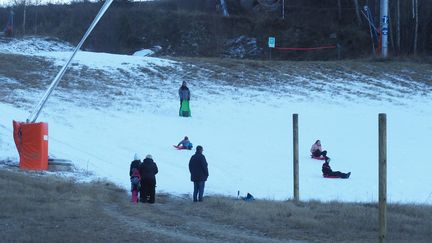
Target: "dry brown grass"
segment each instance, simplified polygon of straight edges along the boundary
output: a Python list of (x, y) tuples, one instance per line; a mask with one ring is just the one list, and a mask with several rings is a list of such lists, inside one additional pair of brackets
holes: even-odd
[[(116, 220), (105, 214), (102, 207), (106, 203), (128, 206), (124, 199), (127, 195), (124, 190), (115, 187), (112, 183), (101, 181), (88, 184), (82, 184), (52, 176), (39, 176), (39, 173), (17, 172), (1, 170), (0, 175), (0, 221), (2, 225), (0, 229), (1, 242), (98, 242), (102, 241), (107, 242), (129, 240), (135, 239), (130, 235), (124, 233), (128, 231), (124, 225), (117, 224)], [(140, 231), (135, 233), (139, 235)]]
[[(90, 183), (78, 183), (72, 179), (65, 179), (55, 176), (49, 176), (36, 172), (27, 172), (3, 167), (0, 171), (0, 236), (3, 242), (122, 242), (126, 241), (165, 242), (281, 242), (295, 241), (318, 242), (376, 242), (378, 233), (377, 214), (378, 210), (376, 204), (363, 204), (332, 202), (324, 203), (317, 201), (302, 202), (298, 204), (291, 201), (277, 201), (257, 200), (250, 202), (214, 195), (205, 198), (204, 203), (192, 203), (188, 195), (178, 196), (158, 194), (156, 204), (131, 204), (126, 191), (117, 187), (108, 181), (97, 181)], [(432, 237), (432, 207), (425, 205), (406, 205), (398, 204), (388, 206), (388, 238), (390, 242), (429, 242)]]

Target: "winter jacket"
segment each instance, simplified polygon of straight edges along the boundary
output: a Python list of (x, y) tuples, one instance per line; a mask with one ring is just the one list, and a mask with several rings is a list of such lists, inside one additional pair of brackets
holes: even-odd
[(322, 148), (321, 145), (319, 145), (315, 143), (314, 143), (311, 148), (310, 151), (312, 153), (313, 153), (317, 150), (320, 150), (318, 151), (322, 152)]
[(158, 172), (158, 168), (156, 164), (153, 160), (154, 159), (146, 158), (141, 165), (139, 169), (139, 170), (141, 177), (142, 180), (148, 179), (152, 179), (155, 180), (155, 176)]
[(188, 87), (182, 85), (179, 89), (178, 94), (179, 92), (179, 95), (180, 101), (187, 100), (189, 101), (190, 99), (190, 92)]
[(132, 178), (133, 169), (135, 169), (133, 168), (139, 169), (141, 162), (140, 160), (134, 160), (133, 162), (132, 160), (130, 167), (130, 171), (129, 173)]
[(178, 143), (178, 146), (182, 145), (184, 147), (189, 147), (191, 144), (190, 140), (186, 139), (184, 139)]
[(191, 158), (189, 164), (189, 170), (191, 174), (191, 181), (197, 182), (202, 181), (206, 181), (209, 175), (208, 170), (208, 164), (207, 164), (205, 156), (201, 153), (196, 152)]
[(324, 162), (326, 163), (323, 163), (322, 167), (322, 171), (323, 175), (328, 175), (332, 173), (333, 172), (328, 162)]

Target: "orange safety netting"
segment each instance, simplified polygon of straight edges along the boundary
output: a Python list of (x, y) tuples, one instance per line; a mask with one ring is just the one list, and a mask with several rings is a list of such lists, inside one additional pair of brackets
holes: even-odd
[(284, 50), (291, 51), (310, 51), (326, 49), (333, 49), (338, 47), (335, 45), (329, 45), (327, 46), (311, 47), (307, 48), (301, 47), (275, 47), (274, 49), (279, 50), (286, 51)]

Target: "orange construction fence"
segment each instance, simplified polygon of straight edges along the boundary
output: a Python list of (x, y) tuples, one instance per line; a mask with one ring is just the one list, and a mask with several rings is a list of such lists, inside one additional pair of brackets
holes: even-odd
[(19, 122), (13, 121), (13, 127), (14, 131), (13, 133), (15, 142), (18, 152), (20, 156), (20, 165), (19, 163), (21, 169), (39, 170), (48, 170), (48, 123), (31, 123)]

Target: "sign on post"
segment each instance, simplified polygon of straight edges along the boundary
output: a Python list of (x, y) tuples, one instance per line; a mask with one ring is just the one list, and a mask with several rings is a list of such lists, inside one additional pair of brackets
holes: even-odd
[(268, 47), (271, 48), (275, 48), (275, 40), (276, 42), (275, 37), (269, 37), (268, 40)]

